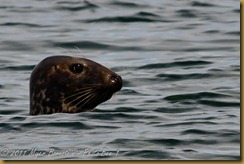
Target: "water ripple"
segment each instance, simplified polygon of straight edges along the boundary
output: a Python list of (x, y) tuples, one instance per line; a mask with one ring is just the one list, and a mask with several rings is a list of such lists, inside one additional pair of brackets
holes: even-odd
[(105, 17), (97, 19), (90, 19), (83, 21), (87, 23), (102, 22), (106, 22), (110, 23), (115, 22), (126, 23), (143, 22), (170, 22), (172, 21), (164, 20), (159, 20), (147, 18), (132, 16), (118, 16), (114, 17)]
[(148, 6), (146, 5), (144, 5), (132, 2), (126, 2), (118, 1), (114, 1), (108, 4), (113, 5), (115, 5), (116, 6), (128, 8), (128, 7), (131, 8), (146, 7)]
[(35, 65), (24, 65), (20, 66), (9, 66), (0, 68), (0, 70), (11, 71), (29, 71), (34, 69)]
[(208, 3), (201, 2), (197, 1), (193, 1), (193, 3), (192, 1), (190, 5), (192, 6), (203, 7), (214, 7), (215, 5)]
[(234, 102), (228, 101), (230, 102), (226, 101), (220, 101), (206, 100), (199, 100), (198, 103), (209, 106), (218, 107), (240, 107), (240, 102)]
[(183, 17), (194, 18), (198, 16), (198, 13), (197, 15), (196, 10), (190, 10), (182, 9), (184, 10), (179, 10), (176, 12), (180, 15), (179, 16)]
[(164, 100), (166, 100), (172, 102), (176, 102), (184, 100), (193, 100), (205, 98), (216, 98), (231, 97), (228, 95), (218, 93), (210, 92), (199, 92), (197, 93), (182, 94), (180, 95), (171, 95), (164, 98)]
[(56, 42), (48, 44), (48, 46), (52, 45), (54, 47), (70, 48), (79, 47), (81, 49), (91, 49), (108, 50), (118, 50), (122, 51), (122, 50), (126, 51), (131, 50), (135, 51), (137, 50), (142, 51), (143, 49), (143, 48), (132, 46), (125, 47), (109, 44), (95, 42), (89, 41), (74, 41), (70, 42)]
[(139, 67), (139, 69), (155, 69), (168, 68), (177, 66), (180, 67), (189, 66), (202, 65), (206, 65), (211, 64), (213, 63), (208, 61), (204, 61), (198, 60), (200, 61), (181, 61), (166, 63), (161, 63), (149, 64)]
[(183, 132), (182, 130), (181, 135), (194, 134), (203, 135), (204, 134), (205, 135), (210, 134), (208, 135), (219, 134), (216, 132), (209, 131), (197, 129), (189, 129), (184, 131)]
[(164, 78), (164, 80), (171, 81), (181, 80), (196, 79), (201, 79), (213, 77), (215, 77), (217, 76), (209, 73), (199, 73), (183, 74), (167, 74), (163, 73), (165, 74), (159, 74), (155, 76), (159, 78)]
[(88, 9), (94, 11), (94, 9), (99, 8), (99, 6), (95, 4), (88, 1), (83, 1), (84, 4), (83, 5), (79, 5), (81, 4), (77, 2), (59, 2), (56, 4), (63, 4), (67, 5), (67, 4), (71, 5), (78, 4), (78, 6), (58, 6), (57, 9), (60, 10), (65, 10), (72, 11), (72, 12), (84, 10)]
[(140, 158), (149, 159), (156, 159), (154, 160), (159, 159), (178, 159), (174, 157), (172, 157), (172, 155), (164, 151), (156, 150), (133, 150), (135, 151), (131, 151), (127, 153), (124, 154), (129, 157), (137, 156), (137, 158), (142, 157)]
[(46, 26), (38, 24), (27, 23), (19, 22), (8, 22), (0, 24), (0, 26), (11, 26), (9, 27), (14, 26), (21, 26), (33, 28), (42, 28), (53, 27), (51, 26)]
[(78, 122), (74, 122), (75, 121), (71, 122), (45, 122), (47, 123), (43, 122), (33, 122), (20, 124), (22, 125), (19, 127), (26, 128), (30, 128), (47, 127), (55, 127), (59, 128), (60, 127), (64, 128), (81, 129), (85, 130), (87, 129), (91, 129), (91, 127), (90, 127), (84, 123)]

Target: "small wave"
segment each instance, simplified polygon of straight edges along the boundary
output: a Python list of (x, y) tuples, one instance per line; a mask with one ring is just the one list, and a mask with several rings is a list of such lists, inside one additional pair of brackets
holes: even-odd
[(0, 132), (4, 132), (5, 133), (9, 131), (20, 131), (21, 129), (20, 128), (13, 125), (11, 125), (8, 123), (0, 123)]
[(145, 140), (148, 142), (159, 145), (170, 146), (176, 146), (184, 144), (184, 141), (183, 140), (175, 139), (152, 139), (148, 140)]
[(23, 128), (31, 128), (46, 127), (44, 126), (51, 127), (59, 127), (66, 128), (64, 127), (75, 129), (84, 129), (84, 130), (88, 129), (92, 129), (92, 128), (84, 123), (78, 122), (31, 122), (29, 123), (24, 123), (20, 125)]
[(165, 125), (165, 123), (161, 125), (155, 125), (155, 127), (176, 127), (183, 126), (181, 127), (185, 126), (188, 127), (189, 125), (191, 126), (196, 125), (194, 126), (207, 125), (215, 125), (219, 124), (214, 122), (208, 121), (188, 121), (190, 122), (185, 122), (171, 123), (167, 124), (167, 122)]
[(192, 52), (196, 52), (201, 51), (199, 52), (210, 51), (226, 51), (224, 50), (228, 51), (232, 51), (236, 49), (230, 46), (220, 47), (214, 46), (216, 47), (211, 47), (197, 48), (186, 48), (175, 50), (176, 51)]
[(187, 94), (173, 95), (165, 97), (164, 100), (166, 100), (172, 102), (176, 102), (184, 100), (195, 100), (205, 98), (217, 98), (230, 97), (230, 96), (223, 94), (216, 93), (210, 92), (201, 92), (197, 93), (191, 93)]
[(119, 47), (107, 44), (105, 44), (89, 41), (74, 41), (70, 42), (55, 42), (51, 44), (55, 47), (70, 48), (74, 48), (76, 46), (83, 49), (116, 49)]
[(7, 102), (16, 102), (14, 101), (18, 100), (18, 98), (12, 97), (0, 97), (0, 101)]
[[(119, 94), (124, 95), (140, 95), (142, 94), (134, 90), (130, 89), (124, 89), (120, 91)], [(123, 83), (123, 85), (124, 85), (124, 84)], [(126, 84), (126, 86), (127, 86), (127, 85)]]
[(212, 140), (204, 139), (195, 139), (187, 141), (187, 144), (192, 145), (190, 144), (195, 144), (210, 145), (215, 145), (219, 143), (217, 140), (213, 140), (212, 138)]
[(138, 12), (132, 15), (126, 16), (122, 16), (108, 17), (104, 17), (96, 19), (90, 19), (84, 20), (85, 23), (102, 22), (107, 22), (111, 23), (115, 22), (120, 23), (126, 23), (143, 22), (165, 22), (163, 23), (172, 22), (176, 22), (173, 20), (169, 20), (163, 19), (158, 15), (148, 12), (140, 11), (142, 12)]
[(239, 137), (237, 138), (240, 139), (240, 131), (238, 130), (239, 131), (227, 129), (222, 129), (224, 130), (220, 130), (222, 131), (217, 134), (221, 137), (233, 137), (231, 136), (235, 137)]
[(148, 7), (145, 5), (139, 4), (131, 2), (127, 2), (117, 1), (113, 1), (115, 2), (111, 2), (110, 5), (113, 5), (123, 7), (137, 8), (140, 7), (140, 8), (143, 7)]
[(106, 17), (95, 19), (90, 19), (83, 21), (86, 23), (102, 22), (108, 22), (110, 23), (115, 22), (126, 23), (141, 22), (158, 22), (161, 20), (157, 20), (149, 18), (145, 18), (133, 16), (118, 16), (114, 17)]
[(82, 49), (90, 49), (95, 50), (93, 49), (106, 50), (112, 50), (129, 51), (127, 50), (134, 51), (142, 51), (146, 50), (146, 49), (139, 47), (132, 47), (134, 46), (129, 47), (125, 47), (109, 44), (100, 43), (96, 42), (88, 41), (81, 41), (63, 42), (51, 42), (50, 40), (49, 44), (46, 45), (49, 46), (58, 47), (67, 48), (71, 48), (78, 47)]
[(240, 13), (240, 9), (236, 9), (232, 10), (232, 11), (236, 13)]
[(10, 118), (10, 121), (22, 121), (26, 120), (27, 117), (19, 116), (12, 116), (14, 117)]
[(224, 33), (230, 35), (240, 36), (240, 31), (234, 31), (230, 32)]
[[(6, 109), (8, 110), (0, 110), (0, 114), (3, 115), (8, 115), (15, 114), (19, 114), (19, 113), (24, 111), (19, 110), (12, 110)], [(0, 104), (1, 106), (5, 106), (2, 104)]]
[(190, 66), (201, 65), (205, 65), (212, 64), (212, 62), (207, 61), (203, 61), (200, 60), (196, 61), (181, 61), (175, 62), (165, 63), (161, 63), (149, 64), (139, 67), (139, 69), (155, 69), (168, 68), (178, 66)]
[(59, 4), (79, 4), (84, 2), (81, 1), (59, 1), (55, 3)]
[(215, 120), (219, 118), (211, 116), (210, 117), (202, 118), (192, 118), (186, 120)]
[(193, 129), (187, 129), (189, 130), (185, 130), (181, 132), (181, 135), (193, 134), (204, 135), (202, 134), (206, 135), (209, 134), (213, 135), (214, 134), (219, 134), (217, 132), (207, 131), (207, 130)]
[(144, 16), (155, 17), (159, 17), (161, 16), (148, 12), (140, 11), (142, 12), (138, 12), (138, 13), (134, 15), (139, 16), (141, 16), (146, 17)]
[(156, 77), (163, 78), (164, 78), (164, 80), (172, 81), (181, 80), (196, 79), (209, 78), (215, 75), (208, 73), (192, 73), (190, 74), (160, 74), (156, 75)]
[(197, 103), (204, 105), (216, 107), (240, 107), (240, 102), (232, 102), (220, 101), (206, 100), (199, 100)]
[(113, 111), (109, 110), (106, 110), (102, 109), (104, 110), (96, 109), (95, 112), (100, 112), (102, 113), (107, 112), (105, 113), (110, 112), (114, 112), (112, 113), (121, 112), (137, 112), (142, 111), (142, 109), (130, 107), (119, 107), (114, 110)]
[(36, 65), (24, 65), (22, 66), (12, 66), (4, 67), (0, 68), (0, 70), (4, 70), (15, 71), (26, 71), (33, 70), (35, 66)]
[(214, 34), (215, 33), (220, 33), (220, 31), (218, 30), (206, 30), (208, 31), (204, 31), (204, 33)]
[(210, 41), (207, 42), (212, 43), (210, 42), (214, 43), (221, 43), (219, 44), (224, 43), (239, 43), (240, 42), (239, 38), (235, 39), (218, 39), (216, 40), (214, 39)]
[(194, 18), (199, 16), (197, 15), (195, 10), (188, 10), (185, 9), (176, 11), (178, 13), (176, 14), (180, 14), (178, 15), (182, 17)]
[(132, 157), (134, 158), (132, 159), (141, 158), (149, 160), (151, 159), (155, 160), (160, 159), (162, 160), (163, 159), (168, 159), (166, 160), (173, 159), (178, 159), (174, 157), (171, 156), (173, 155), (169, 153), (164, 151), (156, 150), (133, 150), (135, 151), (130, 151), (126, 153), (125, 152), (125, 156), (127, 156), (127, 158)]
[(137, 140), (133, 139), (122, 138), (118, 138), (110, 142), (110, 144), (125, 145), (123, 144), (130, 145), (133, 143), (138, 143), (136, 144), (140, 143), (147, 142), (151, 144), (153, 143), (154, 144), (168, 146), (174, 146), (183, 144), (184, 141), (183, 140), (173, 139), (144, 139), (146, 140), (135, 139)]
[(181, 151), (185, 152), (190, 153), (196, 153), (197, 151), (190, 149), (184, 149)]
[(0, 9), (10, 9), (15, 8), (15, 6), (0, 6)]
[(28, 23), (16, 22), (6, 22), (8, 23), (4, 23), (0, 24), (0, 26), (19, 26), (32, 27), (33, 29), (33, 27), (37, 28), (50, 27), (52, 26), (45, 26), (37, 24)]
[[(230, 102), (214, 100), (212, 99), (217, 98), (225, 98), (225, 97), (229, 98), (231, 96), (224, 94), (215, 93), (209, 92), (201, 92), (199, 93), (185, 94), (177, 95), (173, 95), (165, 97), (164, 100), (166, 100), (170, 102), (171, 103), (175, 103), (192, 104), (200, 104), (215, 107), (238, 107), (240, 106), (240, 102)], [(207, 100), (210, 99), (212, 100)]]
[[(95, 4), (88, 1), (84, 1), (83, 3), (85, 4), (81, 6), (80, 5), (78, 6), (61, 6), (57, 7), (57, 9), (62, 10), (75, 11), (79, 11), (88, 9), (93, 10), (96, 8), (99, 8), (99, 6)], [(79, 4), (81, 3), (69, 2), (65, 2), (59, 3), (57, 4)]]
[(108, 120), (106, 121), (111, 120), (109, 121), (114, 120), (116, 119), (114, 117), (116, 116), (112, 113), (106, 113), (98, 112), (100, 113), (95, 113), (89, 116), (89, 119), (93, 119), (97, 120), (95, 119), (102, 120)]
[(157, 112), (164, 113), (182, 113), (189, 112), (197, 109), (195, 108), (172, 108), (166, 107), (168, 108), (164, 107), (160, 107), (158, 108), (157, 108), (153, 111)]
[[(133, 120), (147, 119), (145, 120), (150, 119), (158, 119), (158, 117), (156, 116), (147, 115), (135, 113), (115, 112), (110, 112), (112, 113), (107, 113), (103, 115), (105, 117), (110, 119), (111, 120), (117, 120), (118, 118), (121, 119), (132, 120), (135, 121)], [(94, 115), (90, 117), (95, 117), (95, 115)], [(99, 117), (101, 117), (100, 115)]]
[(2, 48), (0, 49), (5, 50), (10, 50), (14, 51), (15, 50), (20, 51), (24, 50), (22, 51), (34, 51), (35, 48), (33, 46), (30, 42), (26, 41), (18, 42), (20, 41), (5, 40), (7, 41), (3, 41), (1, 44)]
[(195, 1), (194, 1), (190, 3), (191, 6), (200, 7), (214, 7), (215, 5), (208, 3), (201, 2)]

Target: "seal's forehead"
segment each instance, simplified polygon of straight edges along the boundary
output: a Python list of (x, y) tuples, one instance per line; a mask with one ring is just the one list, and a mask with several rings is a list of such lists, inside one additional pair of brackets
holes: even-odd
[(67, 58), (66, 63), (67, 64), (81, 64), (85, 66), (86, 66), (93, 65), (91, 66), (96, 65), (102, 65), (92, 60), (91, 60), (84, 58), (76, 57), (72, 57), (68, 60)]
[(82, 64), (83, 66), (87, 66), (91, 65), (90, 66), (95, 64), (96, 65), (101, 65), (91, 60), (83, 58), (76, 57), (64, 56), (51, 56), (46, 58), (41, 62), (41, 66), (47, 68), (51, 68), (49, 67), (56, 66), (66, 68), (73, 64)]
[(44, 59), (41, 63), (44, 63), (50, 65), (48, 64), (52, 65), (65, 64), (67, 64), (75, 62), (80, 62), (84, 59), (80, 58), (67, 56), (50, 56), (52, 57), (48, 57)]
[(66, 56), (53, 56), (45, 58), (42, 62), (50, 63), (53, 62), (53, 63), (63, 61), (72, 59), (72, 57)]

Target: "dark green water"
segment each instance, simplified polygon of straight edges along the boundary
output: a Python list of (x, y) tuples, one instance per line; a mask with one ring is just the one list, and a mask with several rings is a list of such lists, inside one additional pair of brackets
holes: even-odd
[[(214, 1), (189, 0), (173, 1), (150, 0), (122, 1), (105, 0), (101, 1), (95, 0), (84, 1), (80, 0), (65, 1), (65, 0), (42, 1), (32, 0), (2, 0), (0, 4), (0, 115), (0, 159), (71, 159), (142, 160), (240, 160), (240, 8), (239, 1), (230, 0)], [(124, 83), (122, 90), (113, 96), (112, 99), (98, 106), (95, 112), (90, 112), (75, 114), (58, 114), (34, 116), (29, 116), (29, 77), (34, 66), (44, 58), (53, 55), (69, 55), (89, 58), (106, 66), (122, 76)]]

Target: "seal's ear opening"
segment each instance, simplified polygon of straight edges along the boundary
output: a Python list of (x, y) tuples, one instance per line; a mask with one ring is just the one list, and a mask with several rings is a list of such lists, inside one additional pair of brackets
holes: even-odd
[(69, 67), (70, 71), (74, 73), (74, 74), (78, 74), (82, 73), (84, 69), (83, 65), (79, 63), (74, 63), (76, 64), (73, 64)]

